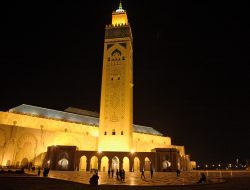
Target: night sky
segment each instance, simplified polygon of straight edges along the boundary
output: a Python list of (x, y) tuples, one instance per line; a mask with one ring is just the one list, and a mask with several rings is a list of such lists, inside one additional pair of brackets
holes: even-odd
[[(185, 145), (187, 153), (199, 163), (211, 163), (228, 162), (250, 158), (250, 98), (249, 33), (248, 4), (236, 1), (223, 3), (214, 2), (176, 1), (123, 0), (123, 6), (127, 11), (133, 34), (134, 56), (134, 123), (153, 127), (171, 138), (173, 144)], [(111, 12), (118, 8), (119, 0), (87, 0), (76, 2), (67, 0), (59, 2), (49, 1), (50, 3), (39, 1), (12, 1), (1, 6), (4, 10), (1, 20), (0, 61), (1, 70), (0, 110), (5, 111), (23, 103), (52, 109), (63, 110), (70, 106), (99, 112), (104, 35), (105, 24), (111, 24)]]

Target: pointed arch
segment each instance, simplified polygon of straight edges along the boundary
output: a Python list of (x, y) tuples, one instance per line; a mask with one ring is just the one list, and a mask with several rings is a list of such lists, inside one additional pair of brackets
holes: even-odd
[(33, 134), (29, 133), (24, 133), (18, 138), (17, 143), (17, 147), (16, 154), (15, 158), (14, 163), (19, 162), (20, 162), (22, 166), (22, 164), (23, 160), (27, 160), (26, 159), (30, 162), (33, 162), (35, 158), (36, 155), (37, 145), (38, 142), (36, 138)]
[(23, 158), (21, 161), (21, 167), (27, 168), (28, 166), (28, 162), (29, 164), (28, 159), (29, 158)]
[(112, 168), (115, 172), (118, 168), (119, 170), (119, 158), (116, 156), (112, 158)]
[(111, 56), (118, 55), (116, 56), (121, 56), (121, 51), (117, 49), (116, 48), (113, 52), (112, 50)]
[[(19, 149), (24, 148), (25, 148), (25, 144), (28, 143), (32, 146), (33, 149), (37, 147), (37, 140), (35, 136), (33, 134), (29, 133), (26, 133), (22, 135), (18, 138), (17, 144)], [(30, 146), (29, 148), (31, 148)]]
[(81, 145), (80, 141), (71, 135), (67, 134), (63, 134), (61, 135), (55, 138), (57, 139), (54, 140), (54, 144), (52, 145), (60, 145), (71, 146), (75, 146), (79, 148), (80, 149), (82, 148)]
[(144, 170), (146, 171), (150, 171), (151, 167), (151, 162), (149, 158), (147, 157), (145, 157), (144, 162)]
[(57, 162), (59, 163), (57, 163), (59, 168), (61, 169), (59, 170), (68, 170), (69, 164), (69, 159), (67, 158), (62, 158)]

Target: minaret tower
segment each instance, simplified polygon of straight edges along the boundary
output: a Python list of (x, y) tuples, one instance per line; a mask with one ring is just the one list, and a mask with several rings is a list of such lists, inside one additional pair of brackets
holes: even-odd
[(104, 151), (130, 151), (132, 146), (133, 114), (133, 58), (132, 35), (130, 26), (128, 22), (126, 11), (122, 7), (121, 1), (118, 9), (112, 13), (112, 24), (106, 26), (105, 31), (104, 54), (103, 59), (102, 82), (101, 96), (100, 115), (99, 142), (98, 149)]

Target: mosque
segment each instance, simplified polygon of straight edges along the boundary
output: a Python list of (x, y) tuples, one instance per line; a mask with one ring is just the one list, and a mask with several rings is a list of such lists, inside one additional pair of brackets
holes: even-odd
[(112, 24), (105, 26), (105, 33), (103, 63), (101, 92), (100, 113), (83, 110), (78, 108), (70, 107), (63, 111), (54, 110), (23, 104), (13, 108), (5, 112), (0, 112), (0, 165), (3, 166), (29, 167), (33, 166), (38, 167), (48, 167), (54, 170), (88, 171), (92, 169), (97, 169), (100, 171), (106, 171), (111, 168), (114, 169), (123, 169), (129, 172), (154, 169), (156, 171), (163, 171), (190, 170), (195, 166), (195, 162), (190, 161), (189, 155), (185, 154), (185, 146), (171, 145), (171, 138), (163, 135), (163, 134), (151, 127), (133, 124), (133, 39), (130, 25), (128, 21), (126, 12), (120, 3), (119, 8), (112, 13)]

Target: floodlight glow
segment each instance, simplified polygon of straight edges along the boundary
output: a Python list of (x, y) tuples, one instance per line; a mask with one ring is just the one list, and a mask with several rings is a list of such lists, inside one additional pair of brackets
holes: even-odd
[(102, 153), (102, 149), (100, 148), (98, 148), (98, 153)]

